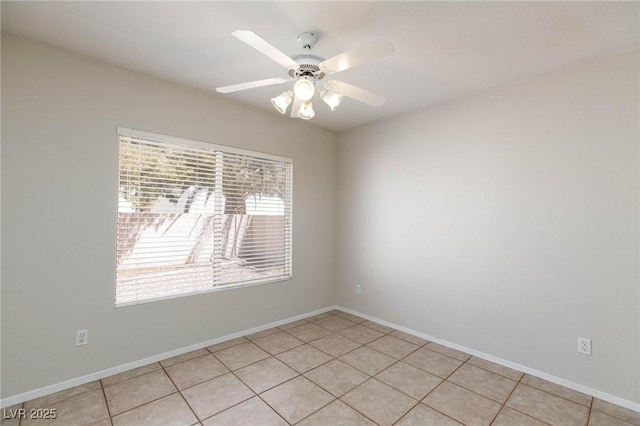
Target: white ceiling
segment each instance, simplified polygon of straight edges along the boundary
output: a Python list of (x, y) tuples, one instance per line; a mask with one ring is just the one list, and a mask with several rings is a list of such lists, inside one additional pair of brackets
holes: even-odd
[[(322, 37), (311, 53), (327, 58), (377, 38), (383, 38), (394, 44), (395, 54), (382, 60), (340, 73), (335, 77), (387, 97), (387, 104), (376, 108), (348, 99), (333, 113), (321, 102), (314, 102), (316, 113), (313, 124), (332, 130), (342, 130), (525, 79), (574, 64), (640, 47), (640, 2), (193, 2), (10, 2), (2, 1), (2, 29), (144, 73), (212, 92), (219, 86), (286, 75), (284, 69), (229, 34), (235, 29), (253, 30), (289, 56), (302, 52), (295, 38), (303, 31), (315, 31)], [(220, 95), (280, 115), (270, 104), (270, 98), (285, 90), (285, 84)]]

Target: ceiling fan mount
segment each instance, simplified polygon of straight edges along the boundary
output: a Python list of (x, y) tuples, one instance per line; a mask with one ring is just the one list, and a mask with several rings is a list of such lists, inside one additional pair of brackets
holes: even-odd
[[(372, 61), (393, 54), (393, 45), (387, 41), (378, 39), (356, 48), (326, 59), (316, 55), (305, 53), (289, 57), (263, 39), (254, 32), (246, 30), (234, 30), (232, 35), (284, 67), (287, 71), (288, 78), (273, 78), (215, 88), (218, 93), (228, 93), (253, 88), (285, 83), (289, 81), (296, 80), (292, 91), (288, 90), (276, 97), (271, 99), (271, 103), (280, 113), (285, 114), (288, 107), (292, 102), (291, 117), (298, 117), (304, 119), (312, 119), (315, 115), (312, 104), (316, 82), (323, 79), (327, 75), (337, 73)], [(372, 106), (381, 106), (386, 100), (382, 97), (359, 87), (335, 80), (331, 80), (324, 84), (324, 90), (320, 94), (321, 99), (334, 111), (339, 105), (345, 96)], [(304, 32), (299, 35), (297, 39), (304, 50), (311, 50), (319, 39), (318, 33)]]
[(318, 41), (320, 36), (316, 33), (310, 32), (304, 32), (297, 36), (297, 41), (302, 45), (303, 49), (309, 50), (313, 48)]

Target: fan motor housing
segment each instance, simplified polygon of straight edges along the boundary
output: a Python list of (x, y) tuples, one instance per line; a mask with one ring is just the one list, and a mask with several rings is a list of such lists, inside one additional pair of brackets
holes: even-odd
[(301, 77), (311, 78), (319, 80), (325, 77), (325, 73), (319, 69), (318, 63), (319, 64), (324, 61), (324, 58), (316, 55), (308, 54), (302, 54), (293, 56), (292, 59), (298, 63), (299, 67), (296, 69), (290, 69), (288, 72), (289, 76), (295, 78), (303, 78)]

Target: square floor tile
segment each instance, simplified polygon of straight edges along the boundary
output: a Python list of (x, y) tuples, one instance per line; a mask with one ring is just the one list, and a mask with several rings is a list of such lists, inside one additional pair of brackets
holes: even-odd
[(336, 400), (305, 419), (301, 422), (296, 425), (298, 426), (376, 426), (374, 423), (339, 400)]
[(404, 362), (418, 368), (440, 377), (446, 378), (462, 364), (462, 362), (452, 358), (430, 350), (423, 347), (415, 351), (402, 360)]
[(274, 327), (251, 334), (246, 336), (246, 338), (250, 340), (254, 340), (271, 335), (277, 333), (281, 332), (281, 330), (276, 327)]
[(390, 327), (368, 320), (363, 322), (362, 321), (361, 325), (368, 327), (381, 332), (385, 334), (391, 333), (394, 329)]
[(471, 355), (433, 342), (429, 342), (425, 347), (426, 348), (435, 351), (453, 358), (463, 362), (469, 359)]
[(113, 425), (110, 418), (103, 420), (97, 423), (92, 424), (91, 426), (111, 426)]
[(453, 383), (489, 398), (501, 404), (505, 402), (517, 384), (517, 382), (474, 366), (465, 364), (453, 373), (447, 380)]
[(161, 425), (159, 424), (181, 426), (179, 425), (188, 426), (196, 424), (198, 420), (179, 393), (176, 393), (136, 408), (116, 416), (113, 419), (113, 426), (120, 426)]
[(239, 345), (250, 341), (244, 337), (240, 337), (233, 339), (229, 340), (216, 344), (207, 347), (206, 349), (213, 353)]
[(21, 415), (19, 410), (24, 408), (22, 403), (17, 404), (3, 408), (2, 411), (2, 417), (0, 417), (0, 424), (3, 426), (19, 426), (21, 419)]
[[(597, 411), (591, 411), (588, 426), (635, 426), (632, 424), (619, 419)], [(635, 425), (639, 425), (640, 423), (635, 423)]]
[(564, 398), (577, 403), (586, 407), (591, 407), (592, 397), (583, 393), (562, 386), (527, 374), (526, 373), (521, 382), (527, 385)]
[(442, 382), (442, 379), (402, 362), (398, 362), (380, 373), (374, 378), (418, 400), (422, 399)]
[(422, 404), (419, 404), (410, 411), (395, 424), (395, 426), (465, 426), (460, 423)]
[(501, 409), (501, 405), (487, 398), (483, 397), (463, 388), (445, 381), (427, 396), (423, 401), (424, 404), (468, 426), (483, 426), (491, 424), (491, 423)]
[(169, 358), (160, 362), (161, 365), (166, 368), (176, 364), (210, 354), (208, 350), (204, 348), (189, 352), (173, 357)]
[(419, 346), (394, 337), (386, 335), (366, 345), (394, 358), (399, 359), (403, 358), (419, 348)]
[(286, 330), (300, 326), (306, 324), (310, 323), (304, 319), (300, 319), (302, 320), (297, 320), (277, 327), (282, 330)]
[(298, 375), (298, 373), (275, 358), (271, 357), (235, 371), (236, 375), (256, 393), (261, 393)]
[(330, 335), (312, 342), (310, 344), (320, 350), (334, 357), (338, 357), (359, 347), (360, 345), (344, 337), (334, 334)]
[(230, 373), (224, 375), (200, 384), (182, 391), (182, 394), (199, 419), (203, 420), (226, 409), (246, 400), (256, 395), (234, 375)]
[(369, 376), (354, 368), (349, 366), (338, 360), (334, 360), (306, 373), (305, 377), (312, 381), (335, 396), (339, 397), (369, 379)]
[(524, 414), (518, 412), (507, 407), (504, 407), (495, 420), (492, 424), (492, 426), (515, 426), (513, 425), (522, 426), (543, 426), (547, 425), (547, 424), (533, 418)]
[(109, 408), (112, 415), (118, 414), (122, 412), (168, 395), (177, 391), (177, 390), (165, 372), (160, 370), (118, 383), (104, 388), (104, 390)]
[(149, 373), (155, 371), (162, 369), (160, 363), (153, 363), (148, 365), (147, 365), (133, 369), (101, 379), (102, 385), (106, 387)]
[(314, 324), (322, 327), (332, 332), (338, 332), (355, 325), (355, 323), (344, 318), (339, 316), (334, 316), (315, 321)]
[(592, 409), (608, 415), (619, 419), (629, 423), (634, 424), (640, 425), (640, 413), (631, 410), (608, 402), (602, 400), (594, 397)]
[(394, 330), (390, 335), (397, 338), (404, 340), (417, 345), (422, 346), (428, 343), (429, 343), (429, 341), (419, 337), (398, 330)]
[(372, 376), (378, 373), (396, 362), (396, 359), (370, 348), (366, 347), (361, 347), (340, 357), (339, 359), (353, 367), (358, 369)]
[(267, 391), (260, 396), (289, 423), (295, 423), (308, 416), (326, 405), (334, 399), (331, 395), (304, 377), (300, 376)]
[(288, 424), (274, 411), (258, 397), (254, 397), (214, 416), (202, 422), (204, 426), (250, 426), (254, 425), (258, 426), (288, 426)]
[(306, 320), (310, 322), (314, 322), (319, 320), (331, 317), (335, 315), (334, 313), (325, 312), (325, 313), (318, 314), (310, 317), (305, 318)]
[(166, 372), (171, 378), (175, 385), (181, 390), (206, 381), (224, 374), (229, 371), (221, 362), (207, 351), (205, 351), (208, 355), (176, 364), (166, 368)]
[(309, 345), (303, 345), (277, 355), (276, 358), (283, 362), (295, 370), (300, 373), (304, 373), (331, 360), (331, 356)]
[(507, 402), (507, 406), (542, 421), (557, 425), (583, 425), (587, 423), (589, 410), (584, 406), (523, 384), (519, 384)]
[(278, 332), (265, 337), (253, 340), (253, 343), (259, 346), (266, 351), (273, 355), (275, 355), (301, 345), (305, 343), (304, 342), (284, 332)]
[(301, 340), (305, 342), (309, 342), (323, 337), (332, 333), (326, 329), (312, 323), (306, 323), (306, 324), (287, 330), (288, 333)]
[(380, 332), (364, 326), (360, 325), (356, 325), (351, 327), (337, 333), (342, 336), (350, 339), (358, 343), (362, 344), (366, 344), (371, 342), (385, 335)]
[(390, 387), (374, 379), (371, 379), (348, 393), (341, 398), (342, 401), (382, 426), (391, 425), (404, 415), (417, 404), (417, 401)]
[(54, 405), (59, 402), (89, 392), (102, 389), (99, 381), (94, 381), (89, 383), (71, 388), (38, 398), (28, 401), (24, 403), (24, 408), (28, 410), (30, 409), (45, 408), (54, 408)]
[(215, 355), (227, 368), (234, 370), (245, 366), (269, 357), (270, 355), (259, 347), (250, 342), (241, 344), (216, 352)]
[(102, 389), (92, 391), (83, 393), (76, 396), (59, 401), (50, 406), (41, 408), (56, 408), (56, 418), (48, 421), (35, 418), (26, 418), (21, 420), (20, 425), (25, 426), (48, 424), (65, 426), (68, 425), (85, 426), (92, 425), (108, 418), (109, 414)]
[(475, 366), (513, 380), (518, 381), (521, 379), (524, 373), (512, 369), (474, 356), (467, 361), (467, 364)]
[(349, 313), (341, 311), (339, 311), (336, 315), (346, 319), (355, 323), (360, 323), (366, 321), (366, 319)]

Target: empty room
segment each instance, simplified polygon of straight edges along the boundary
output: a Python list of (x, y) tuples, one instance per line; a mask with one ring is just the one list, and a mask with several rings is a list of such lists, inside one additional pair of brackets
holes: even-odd
[(379, 2), (1, 1), (1, 156), (0, 409), (2, 426), (55, 425), (339, 426), (640, 425), (640, 2)]

